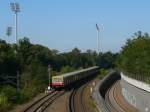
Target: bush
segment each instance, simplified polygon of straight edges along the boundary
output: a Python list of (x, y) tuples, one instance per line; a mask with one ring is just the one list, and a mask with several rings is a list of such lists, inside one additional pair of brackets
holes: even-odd
[(28, 101), (39, 93), (43, 91), (45, 89), (41, 89), (45, 87), (45, 85), (44, 85), (40, 82), (37, 80), (33, 79), (33, 81), (28, 85), (21, 90), (18, 102), (20, 103), (24, 103), (24, 102)]
[(63, 68), (62, 66), (61, 73), (65, 73), (74, 71), (75, 69), (75, 68), (68, 66), (64, 66)]
[(18, 103), (23, 103), (30, 100), (30, 97), (31, 99), (33, 95), (34, 97), (35, 91), (34, 93), (34, 88), (23, 88), (20, 93), (18, 100)]
[(101, 69), (100, 70), (100, 74), (102, 75), (106, 75), (108, 72), (108, 70), (103, 68)]
[(103, 68), (101, 68), (98, 76), (98, 79), (101, 79), (108, 74), (108, 70)]
[(9, 102), (14, 103), (15, 103), (15, 102), (17, 95), (16, 88), (14, 88), (11, 86), (6, 86), (2, 88), (1, 93), (2, 94), (6, 96)]
[(0, 112), (7, 112), (11, 107), (11, 105), (8, 101), (8, 97), (5, 95), (1, 93), (0, 96)]

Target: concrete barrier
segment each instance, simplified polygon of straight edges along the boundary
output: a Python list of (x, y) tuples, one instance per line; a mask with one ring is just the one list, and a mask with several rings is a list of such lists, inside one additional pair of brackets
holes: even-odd
[(99, 112), (110, 112), (106, 105), (105, 100), (105, 95), (107, 91), (117, 80), (121, 79), (120, 74), (114, 71), (110, 71), (112, 72), (109, 72), (109, 74), (103, 78), (103, 79), (98, 82), (94, 90), (93, 94), (93, 98), (95, 99), (97, 106), (97, 107), (99, 110)]
[(139, 109), (140, 112), (150, 112), (150, 89), (149, 85), (140, 81), (130, 78), (126, 76), (122, 73), (121, 74), (121, 79), (122, 93), (126, 100), (132, 105), (138, 109)]
[(104, 98), (107, 91), (117, 80), (121, 79), (121, 78), (120, 74), (114, 71), (111, 71), (108, 75), (101, 80), (101, 84), (99, 86), (99, 91), (102, 97)]

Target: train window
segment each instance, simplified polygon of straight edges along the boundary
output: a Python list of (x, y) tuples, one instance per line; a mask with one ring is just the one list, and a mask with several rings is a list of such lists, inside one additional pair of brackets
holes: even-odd
[(54, 81), (57, 82), (62, 82), (62, 78), (54, 78)]
[(58, 82), (62, 82), (61, 78), (58, 78)]

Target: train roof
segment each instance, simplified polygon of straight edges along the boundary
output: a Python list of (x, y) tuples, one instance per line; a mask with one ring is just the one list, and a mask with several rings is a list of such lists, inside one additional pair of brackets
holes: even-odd
[(89, 71), (90, 70), (100, 68), (97, 66), (93, 66), (95, 67), (91, 67), (84, 69), (72, 72), (63, 74), (62, 75), (54, 76), (55, 78), (58, 77), (66, 77), (71, 76), (75, 74), (81, 73), (85, 71)]

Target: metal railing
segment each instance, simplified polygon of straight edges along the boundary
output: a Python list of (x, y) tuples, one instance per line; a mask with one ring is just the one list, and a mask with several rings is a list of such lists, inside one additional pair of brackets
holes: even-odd
[(131, 73), (123, 71), (122, 73), (129, 77), (137, 80), (140, 81), (150, 84), (150, 73), (145, 74), (141, 73)]

